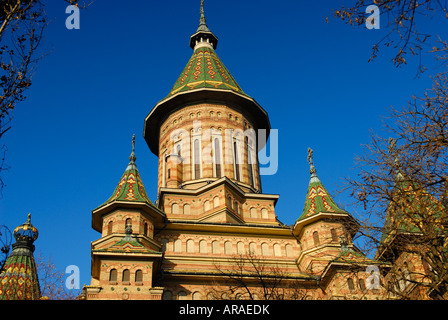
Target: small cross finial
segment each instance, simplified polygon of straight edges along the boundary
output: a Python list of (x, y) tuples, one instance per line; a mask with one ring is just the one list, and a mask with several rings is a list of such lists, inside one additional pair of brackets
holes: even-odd
[(134, 152), (135, 150), (135, 134), (133, 134), (132, 141), (132, 152), (130, 158), (129, 156), (129, 160), (132, 162), (135, 162), (136, 161), (136, 157)]
[(399, 158), (398, 153), (396, 149), (396, 146), (397, 140), (393, 138), (389, 137), (388, 144), (389, 142), (389, 146), (388, 151), (393, 157), (394, 155), (394, 165), (397, 166), (399, 165)]
[(316, 173), (316, 170), (313, 163), (313, 150), (310, 148), (308, 148), (308, 155), (307, 159), (310, 165), (310, 174), (312, 174), (312, 175)]
[(132, 152), (134, 152), (135, 148), (135, 134), (133, 134), (132, 141)]

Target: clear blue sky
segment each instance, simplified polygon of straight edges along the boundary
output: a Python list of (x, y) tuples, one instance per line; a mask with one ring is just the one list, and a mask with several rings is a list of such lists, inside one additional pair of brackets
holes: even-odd
[[(137, 164), (150, 198), (156, 200), (158, 158), (150, 152), (143, 138), (144, 119), (156, 103), (167, 95), (192, 53), (188, 45), (190, 36), (198, 26), (200, 1), (110, 1), (96, 0), (88, 9), (81, 11), (80, 30), (66, 30), (66, 4), (62, 1), (48, 1), (47, 14), (52, 19), (47, 29), (42, 49), (51, 53), (40, 62), (26, 101), (17, 105), (13, 127), (4, 139), (8, 147), (7, 164), (12, 168), (2, 176), (6, 184), (0, 204), (0, 224), (6, 224), (11, 230), (25, 221), (28, 213), (32, 212), (32, 222), (39, 230), (36, 251), (51, 259), (62, 272), (68, 264), (80, 266), (81, 284), (90, 284), (90, 243), (101, 236), (91, 228), (91, 211), (108, 199), (126, 167), (131, 149), (131, 137), (135, 132)], [(383, 50), (375, 62), (368, 63), (372, 45), (384, 36), (386, 29), (374, 30), (352, 27), (332, 18), (326, 23), (324, 19), (346, 2), (333, 0), (307, 1), (228, 0), (224, 1), (206, 0), (205, 7), (207, 24), (219, 39), (217, 54), (246, 93), (252, 96), (269, 114), (272, 128), (279, 130), (279, 169), (275, 175), (262, 177), (263, 193), (281, 194), (275, 211), (282, 222), (292, 225), (302, 212), (309, 178), (307, 158), (307, 147), (313, 148), (318, 176), (340, 205), (348, 204), (351, 200), (344, 194), (336, 196), (344, 177), (355, 175), (353, 155), (362, 153), (361, 144), (369, 143), (369, 130), (381, 133), (381, 120), (390, 105), (398, 107), (404, 105), (413, 93), (419, 95), (431, 85), (428, 77), (415, 78), (417, 61), (411, 58), (407, 66), (397, 69), (391, 64), (392, 52)], [(448, 30), (430, 22), (427, 27)], [(346, 207), (353, 213), (360, 214), (355, 208)]]

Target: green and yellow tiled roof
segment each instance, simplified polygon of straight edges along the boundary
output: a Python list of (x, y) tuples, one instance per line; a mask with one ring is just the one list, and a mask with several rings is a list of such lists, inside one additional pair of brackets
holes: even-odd
[(312, 151), (313, 150), (309, 149), (309, 155), (308, 160), (310, 163), (310, 170), (311, 176), (307, 192), (304, 209), (301, 215), (297, 220), (298, 221), (302, 220), (322, 212), (331, 213), (336, 213), (347, 214), (347, 212), (339, 208), (318, 177), (317, 178), (316, 170), (312, 161)]
[(133, 149), (130, 157), (129, 158), (130, 161), (126, 169), (114, 191), (111, 197), (103, 204), (100, 207), (116, 201), (143, 202), (153, 205), (147, 194), (135, 162), (136, 158), (134, 152), (135, 136), (134, 134), (133, 141)]
[(380, 242), (382, 243), (395, 234), (400, 233), (420, 233), (424, 232), (425, 228), (429, 228), (430, 233), (435, 230), (441, 233), (447, 231), (444, 231), (443, 213), (445, 212), (445, 208), (441, 202), (411, 180), (402, 174), (398, 174), (396, 184), (394, 190), (394, 197), (395, 201), (390, 203), (382, 235)]
[(137, 240), (131, 237), (124, 237), (124, 238), (120, 240), (112, 245), (106, 248), (92, 250), (95, 252), (100, 252), (121, 253), (160, 253), (158, 252), (150, 249), (146, 247)]
[(34, 247), (33, 242), (37, 239), (38, 233), (37, 229), (30, 222), (31, 215), (29, 213), (27, 222), (16, 228), (13, 233), (16, 241), (13, 245), (13, 249), (0, 271), (0, 300), (39, 300), (41, 296), (36, 265), (33, 255)]
[(199, 46), (194, 52), (181, 74), (175, 83), (168, 96), (169, 97), (181, 92), (187, 92), (191, 90), (202, 88), (209, 88), (230, 90), (240, 94), (246, 95), (219, 58), (212, 47), (204, 46)]

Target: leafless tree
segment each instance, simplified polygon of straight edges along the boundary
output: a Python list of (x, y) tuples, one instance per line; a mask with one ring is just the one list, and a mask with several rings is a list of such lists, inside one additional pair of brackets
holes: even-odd
[(36, 267), (40, 284), (41, 296), (43, 299), (56, 300), (75, 300), (80, 293), (80, 290), (71, 289), (67, 289), (65, 284), (66, 278), (66, 274), (63, 272), (57, 269), (51, 258), (47, 259), (39, 252), (36, 257)]
[(244, 254), (236, 254), (225, 263), (216, 263), (215, 268), (220, 275), (210, 288), (207, 297), (217, 300), (225, 299), (264, 300), (301, 300), (309, 297), (309, 293), (306, 287), (300, 286), (298, 280), (290, 276), (277, 264), (267, 262), (251, 252)]
[[(372, 134), (372, 142), (365, 146), (364, 154), (356, 159), (359, 166), (359, 174), (357, 178), (347, 178), (347, 186), (357, 203), (361, 204), (366, 213), (362, 222), (361, 235), (365, 238), (364, 245), (378, 251), (377, 257), (395, 262), (394, 275), (389, 277), (388, 288), (402, 298), (410, 298), (422, 295), (422, 290), (436, 298), (446, 298), (446, 287), (448, 283), (448, 253), (447, 249), (448, 203), (448, 163), (447, 159), (448, 147), (448, 80), (445, 73), (439, 73), (433, 80), (433, 87), (425, 93), (423, 97), (413, 97), (409, 103), (400, 110), (394, 108), (390, 109), (390, 118), (385, 121), (386, 129), (393, 138), (385, 138)], [(407, 292), (400, 283), (413, 284), (414, 290)]]

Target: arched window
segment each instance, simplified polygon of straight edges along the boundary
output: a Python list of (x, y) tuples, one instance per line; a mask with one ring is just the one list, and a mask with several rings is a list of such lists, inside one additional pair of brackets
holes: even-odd
[(286, 244), (285, 248), (286, 252), (286, 256), (288, 257), (292, 257), (293, 255), (293, 249), (292, 245), (288, 244)]
[(174, 242), (174, 252), (182, 252), (182, 243), (180, 239), (176, 239)]
[(253, 218), (257, 218), (257, 209), (255, 207), (251, 207), (253, 208), (250, 208), (250, 217)]
[(207, 253), (207, 242), (205, 240), (201, 240), (199, 243), (199, 252), (202, 253)]
[(245, 250), (244, 243), (242, 242), (238, 242), (237, 245), (237, 253), (240, 254), (245, 254)]
[(111, 221), (109, 221), (107, 230), (107, 234), (112, 234), (113, 226), (113, 222)]
[(195, 291), (192, 295), (192, 300), (202, 300), (202, 296), (201, 293), (196, 291), (196, 293)]
[(215, 138), (214, 141), (214, 152), (215, 150), (214, 158), (215, 170), (215, 174), (217, 178), (221, 178), (222, 174), (221, 169), (221, 149), (220, 142), (218, 138)]
[(205, 202), (204, 200), (204, 212), (206, 212), (210, 210), (210, 201), (206, 200)]
[(213, 199), (213, 204), (214, 208), (218, 207), (220, 203), (218, 195), (217, 197), (216, 195)]
[(215, 240), (215, 241), (212, 242), (212, 253), (217, 254), (221, 253), (220, 252), (220, 249), (219, 242)]
[(140, 270), (136, 270), (135, 275), (135, 283), (140, 284), (142, 283), (143, 279), (143, 274), (142, 270), (138, 269)]
[(348, 286), (350, 291), (354, 291), (355, 289), (354, 282), (352, 278), (348, 278), (347, 281)]
[(177, 203), (173, 203), (171, 206), (171, 213), (174, 214), (178, 214), (179, 212), (179, 205)]
[(194, 170), (194, 179), (198, 179), (201, 178), (200, 165), (200, 143), (199, 139), (195, 139), (194, 142), (194, 156), (193, 160)]
[(358, 283), (359, 285), (360, 290), (364, 292), (366, 289), (365, 280), (363, 279), (359, 279)]
[(234, 158), (234, 174), (235, 180), (240, 180), (240, 163), (238, 155), (238, 145), (236, 141), (235, 140), (233, 144)]
[(235, 199), (234, 204), (234, 209), (237, 214), (238, 212), (238, 203)]
[(268, 244), (266, 243), (262, 243), (262, 255), (264, 256), (268, 256), (270, 255), (269, 248)]
[(246, 149), (246, 160), (248, 172), (249, 180), (250, 186), (251, 184), (254, 188), (255, 186), (254, 175), (253, 170), (254, 166), (253, 165), (253, 160), (252, 149), (248, 142), (248, 138), (246, 135), (245, 139)]
[(320, 244), (318, 231), (314, 231), (313, 233), (313, 237), (314, 245), (316, 246)]
[(263, 219), (268, 219), (268, 210), (266, 208), (262, 208), (261, 211), (262, 220)]
[(226, 241), (224, 244), (225, 255), (226, 254), (230, 255), (233, 254), (232, 243), (230, 241)]
[(337, 237), (336, 230), (333, 228), (330, 230), (331, 234), (332, 241), (337, 242), (338, 238)]
[(230, 196), (230, 194), (227, 198), (227, 202), (229, 209), (232, 209), (232, 200)]
[(123, 270), (122, 278), (122, 282), (125, 283), (129, 283), (130, 281), (130, 273), (129, 269), (124, 269), (126, 270)]
[(112, 283), (116, 283), (117, 281), (117, 270), (115, 269), (111, 269), (110, 271), (109, 278), (109, 282)]
[(143, 232), (145, 236), (148, 236), (148, 225), (145, 221), (144, 225), (144, 229)]
[(127, 218), (125, 221), (125, 227), (129, 225), (130, 226), (132, 226), (132, 219), (131, 218)]
[(251, 255), (257, 255), (257, 247), (255, 243), (253, 242), (252, 241), (249, 245), (249, 251)]
[(187, 246), (187, 252), (190, 253), (194, 253), (194, 241), (190, 239), (188, 239), (186, 244)]
[(281, 248), (279, 244), (274, 244), (274, 256), (281, 256)]
[(183, 209), (183, 210), (184, 215), (188, 215), (192, 212), (190, 212), (191, 209), (189, 208), (191, 208), (189, 204), (184, 204)]

